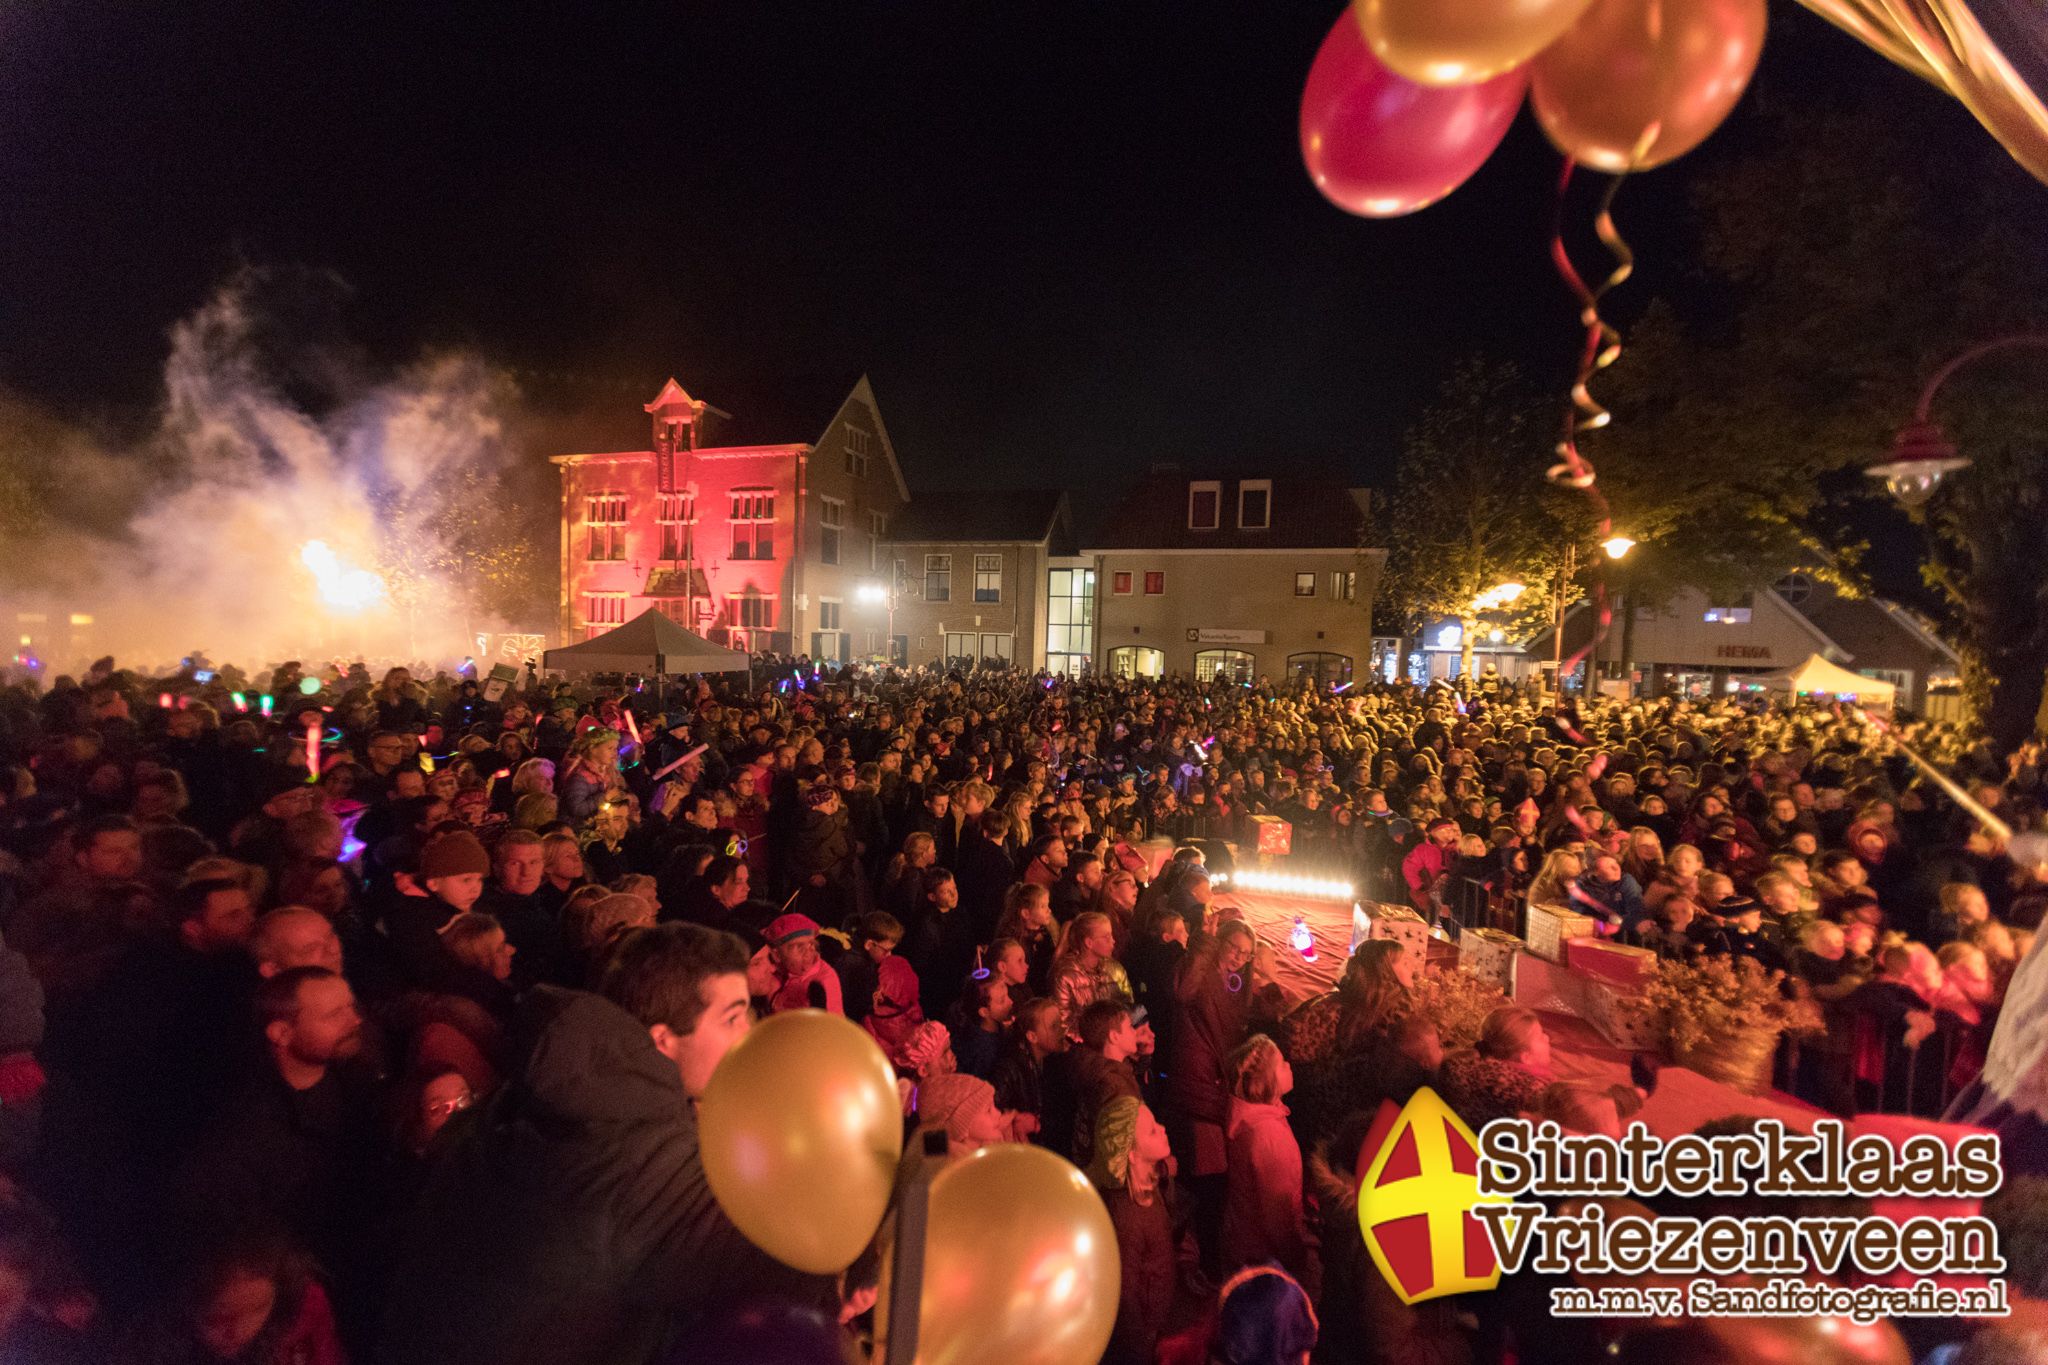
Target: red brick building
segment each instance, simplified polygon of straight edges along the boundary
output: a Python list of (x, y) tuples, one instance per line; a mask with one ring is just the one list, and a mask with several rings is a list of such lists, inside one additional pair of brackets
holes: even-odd
[(687, 393), (672, 377), (645, 408), (651, 422), (650, 449), (554, 456), (562, 480), (560, 636), (566, 644), (589, 639), (652, 607), (721, 644), (844, 659), (886, 647), (873, 630), (856, 630), (856, 586), (883, 577), (889, 522), (909, 496), (869, 383), (863, 376), (812, 443), (724, 446), (716, 438), (726, 414)]

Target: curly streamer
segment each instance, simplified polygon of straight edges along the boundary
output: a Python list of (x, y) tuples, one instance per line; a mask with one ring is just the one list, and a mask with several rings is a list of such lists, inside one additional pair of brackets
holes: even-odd
[[(1564, 212), (1576, 162), (1567, 156), (1560, 171), (1551, 255), (1559, 274), (1580, 304), (1580, 319), (1586, 330), (1579, 369), (1573, 382), (1556, 451), (1561, 459), (1544, 473), (1551, 484), (1584, 492), (1593, 508), (1598, 526), (1596, 539), (1604, 540), (1613, 533), (1610, 506), (1596, 486), (1597, 472), (1578, 448), (1578, 434), (1605, 428), (1613, 416), (1593, 398), (1589, 386), (1596, 373), (1614, 364), (1623, 351), (1619, 332), (1600, 312), (1600, 299), (1633, 274), (1635, 256), (1614, 221), (1613, 205), (1625, 176), (1614, 177), (1603, 194), (1593, 222), (1596, 235), (1616, 263), (1598, 288), (1590, 288), (1572, 261), (1564, 237)], [(1593, 582), (1595, 628), (1587, 644), (1559, 664), (1558, 685), (1561, 691), (1563, 677), (1596, 652), (1606, 637), (1613, 618), (1603, 571)], [(1655, 139), (1655, 128), (1645, 132), (1644, 146)]]

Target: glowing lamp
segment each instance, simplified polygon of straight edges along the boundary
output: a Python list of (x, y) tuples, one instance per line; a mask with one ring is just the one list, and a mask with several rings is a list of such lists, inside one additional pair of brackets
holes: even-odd
[(1626, 535), (1617, 534), (1600, 543), (1601, 547), (1610, 559), (1620, 560), (1638, 543)]
[(262, 694), (259, 698), (259, 707), (261, 714), (267, 717), (271, 716), (274, 705), (274, 697), (269, 694)]
[(238, 691), (231, 694), (231, 700), (238, 713), (246, 713), (248, 709), (247, 696), (243, 693)]
[(298, 684), (298, 689), (302, 695), (309, 696), (316, 695), (321, 689), (322, 684), (317, 678), (308, 676), (301, 679)]
[(1305, 961), (1314, 962), (1317, 957), (1313, 937), (1303, 918), (1296, 916), (1290, 934), (1290, 942), (1294, 949), (1301, 954)]
[(1968, 467), (1971, 461), (1960, 456), (1935, 424), (1926, 419), (1916, 419), (1900, 429), (1895, 439), (1889, 460), (1865, 468), (1865, 475), (1884, 481), (1888, 492), (1903, 506), (1910, 509), (1925, 504), (1948, 474)]
[(163, 709), (170, 709), (174, 703), (171, 694), (167, 692), (164, 692), (159, 694), (159, 706)]

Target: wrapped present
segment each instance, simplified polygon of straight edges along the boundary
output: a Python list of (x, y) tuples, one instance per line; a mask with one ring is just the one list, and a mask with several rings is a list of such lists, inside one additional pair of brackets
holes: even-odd
[(1653, 951), (1591, 936), (1583, 936), (1565, 940), (1565, 964), (1571, 968), (1597, 976), (1624, 990), (1638, 989), (1656, 975), (1656, 955)]
[(1415, 954), (1418, 963), (1426, 960), (1430, 938), (1428, 925), (1411, 909), (1391, 904), (1375, 903), (1367, 911), (1371, 938), (1394, 939), (1402, 943), (1405, 952)]
[(1565, 961), (1564, 944), (1568, 939), (1591, 936), (1595, 933), (1595, 924), (1591, 917), (1562, 907), (1532, 904), (1527, 907), (1527, 945), (1529, 951), (1551, 962), (1561, 964)]
[(1632, 1051), (1655, 1051), (1663, 1044), (1661, 1020), (1642, 1009), (1640, 992), (1634, 987), (1618, 985), (1604, 979), (1586, 978), (1579, 1013), (1613, 1046)]
[(1512, 995), (1515, 959), (1523, 945), (1520, 939), (1503, 931), (1491, 929), (1469, 929), (1461, 933), (1457, 941), (1458, 968)]
[(1292, 827), (1290, 822), (1279, 817), (1268, 815), (1254, 815), (1252, 820), (1256, 830), (1256, 852), (1263, 856), (1288, 856), (1291, 852)]

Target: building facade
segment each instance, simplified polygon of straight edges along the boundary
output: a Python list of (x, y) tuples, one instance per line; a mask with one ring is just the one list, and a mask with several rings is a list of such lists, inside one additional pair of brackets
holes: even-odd
[(725, 445), (717, 437), (726, 415), (688, 394), (672, 377), (646, 407), (651, 427), (650, 449), (555, 456), (562, 496), (560, 638), (567, 644), (594, 637), (653, 607), (685, 626), (730, 647), (848, 659), (859, 646), (851, 623), (857, 584), (883, 573), (889, 523), (909, 497), (868, 379), (861, 378), (813, 443)]
[[(937, 661), (1003, 663), (1032, 671), (1046, 667), (1053, 588), (1058, 581), (1063, 599), (1072, 597), (1071, 576), (1062, 579), (1051, 567), (1074, 553), (1067, 494), (1057, 490), (975, 490), (919, 494), (901, 515), (891, 538), (893, 600), (862, 603), (865, 617), (892, 616), (897, 659), (919, 664)], [(1069, 601), (1062, 603), (1062, 625), (1072, 614)], [(1055, 670), (1081, 671), (1064, 659)], [(1072, 643), (1061, 633), (1062, 654)]]
[(1097, 667), (1125, 677), (1181, 674), (1201, 681), (1312, 680), (1334, 687), (1363, 676), (1372, 658), (1371, 608), (1386, 552), (1361, 548), (1369, 491), (1302, 477), (1191, 477), (1172, 467), (1159, 467), (1137, 484), (1083, 551), (1084, 573), (1093, 573), (1094, 607), (1090, 653)]
[[(1768, 586), (1735, 595), (1717, 596), (1688, 587), (1659, 605), (1620, 603), (1595, 655), (1602, 688), (1618, 690), (1624, 661), (1631, 661), (1634, 694), (1655, 696), (1673, 692), (1699, 697), (1740, 689), (1745, 677), (1785, 673), (1815, 654), (1854, 672), (1893, 684), (1899, 705), (1926, 712), (1931, 696), (1954, 693), (1960, 675), (1957, 655), (1911, 612), (1880, 597), (1847, 597), (1816, 577), (1794, 571)], [(1502, 639), (1498, 630), (1475, 642), (1475, 668), (1495, 667), (1509, 680), (1548, 675), (1561, 648), (1553, 628), (1524, 639)], [(1427, 627), (1409, 663), (1417, 680), (1455, 677), (1458, 660), (1458, 624), (1441, 620)], [(1589, 647), (1595, 616), (1582, 599), (1565, 616), (1561, 653), (1567, 659)]]

